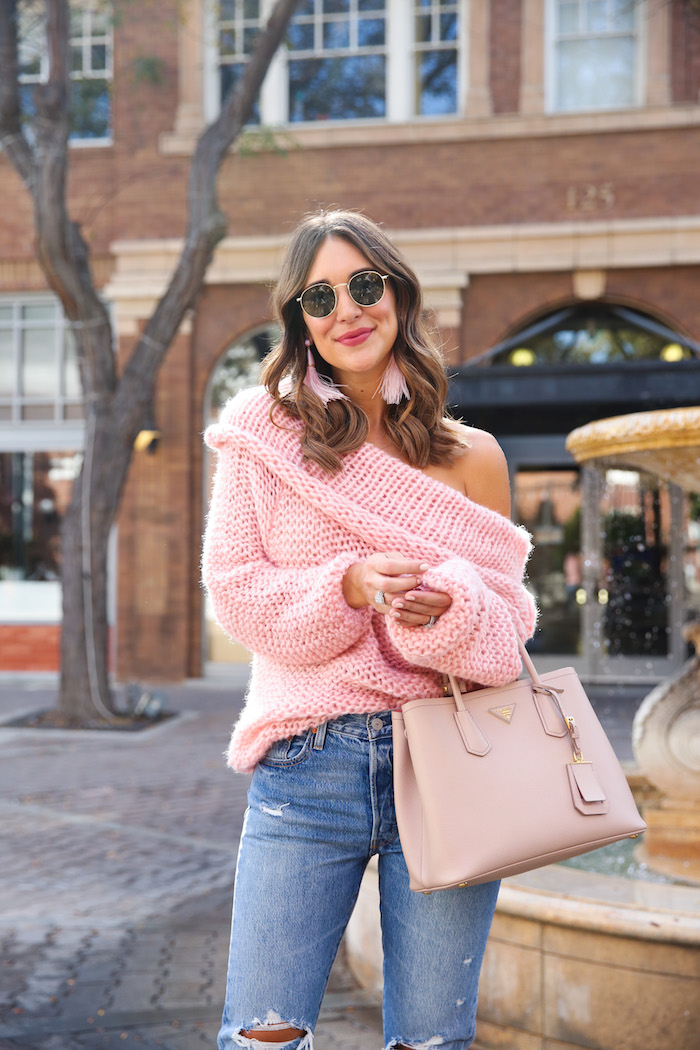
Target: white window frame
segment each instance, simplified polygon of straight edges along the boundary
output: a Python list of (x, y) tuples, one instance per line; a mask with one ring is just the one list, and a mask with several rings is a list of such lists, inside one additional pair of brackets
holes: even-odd
[(545, 111), (550, 114), (561, 114), (574, 116), (587, 113), (628, 112), (645, 105), (646, 95), (646, 58), (647, 50), (646, 29), (647, 19), (646, 0), (629, 0), (635, 15), (636, 60), (634, 82), (634, 101), (627, 107), (595, 107), (567, 110), (559, 108), (556, 95), (557, 87), (556, 81), (557, 63), (556, 50), (559, 38), (556, 32), (558, 0), (546, 0), (545, 35)]
[[(70, 0), (71, 15), (75, 14), (78, 9), (82, 9), (82, 24), (80, 36), (76, 38), (71, 31), (69, 39), (69, 61), (72, 61), (72, 50), (75, 42), (80, 39), (83, 53), (83, 67), (78, 71), (70, 71), (71, 80), (105, 80), (111, 85), (113, 81), (113, 29), (111, 23), (111, 3), (107, 0), (103, 4), (110, 18), (110, 23), (107, 32), (92, 33), (92, 16), (97, 4), (88, 0)], [(113, 144), (112, 125), (113, 105), (110, 112), (110, 135), (98, 137), (81, 137), (70, 134), (69, 145), (85, 148), (109, 146)], [(21, 84), (26, 85), (46, 82), (48, 78), (48, 56), (45, 45), (45, 38), (42, 37), (42, 47), (40, 55), (40, 71), (35, 74), (22, 74), (19, 79)], [(91, 47), (96, 45), (105, 46), (106, 52), (106, 65), (104, 69), (91, 70)], [(20, 40), (20, 56), (23, 44)]]
[[(0, 307), (13, 309), (12, 331), (14, 388), (11, 394), (0, 394), (0, 405), (10, 408), (10, 419), (0, 419), (0, 451), (12, 451), (47, 450), (65, 447), (83, 448), (84, 420), (64, 418), (64, 408), (83, 404), (83, 395), (69, 396), (65, 390), (66, 322), (63, 318), (59, 301), (54, 295), (0, 295)], [(24, 396), (21, 387), (21, 332), (32, 327), (45, 330), (50, 324), (53, 328), (55, 375), (55, 393), (51, 396), (42, 397)], [(55, 312), (55, 319), (23, 319), (21, 315), (23, 308), (29, 306), (52, 306)], [(23, 407), (53, 405), (53, 415), (49, 418), (39, 420), (23, 418)], [(52, 435), (51, 444), (46, 443), (48, 434)], [(5, 330), (6, 322), (0, 321), (0, 326)]]
[[(457, 51), (457, 106), (455, 112), (438, 115), (420, 115), (415, 113), (413, 64), (416, 48), (414, 44), (414, 0), (386, 0), (386, 116), (345, 120), (323, 120), (322, 126), (343, 127), (355, 125), (380, 126), (387, 123), (427, 122), (432, 123), (442, 120), (453, 120), (463, 116), (466, 96), (468, 0), (459, 0), (459, 27), (454, 46)], [(278, 49), (271, 63), (260, 93), (261, 122), (263, 126), (282, 126), (295, 129), (319, 127), (320, 121), (288, 121), (289, 102), (288, 95), (287, 52), (283, 47)], [(205, 121), (210, 122), (218, 115), (220, 102), (217, 5), (206, 1), (203, 6), (203, 96)], [(267, 18), (274, 5), (274, 0), (261, 0), (261, 21)]]

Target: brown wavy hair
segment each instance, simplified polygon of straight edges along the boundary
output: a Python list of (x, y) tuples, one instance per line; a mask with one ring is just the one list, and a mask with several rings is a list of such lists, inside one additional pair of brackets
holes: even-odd
[[(411, 396), (397, 405), (386, 405), (385, 425), (388, 435), (415, 468), (452, 461), (464, 446), (445, 420), (445, 403), (448, 386), (440, 352), (423, 316), (423, 296), (416, 274), (379, 226), (360, 213), (330, 209), (307, 216), (294, 231), (273, 297), (274, 310), (283, 330), (282, 338), (265, 359), (261, 380), (274, 400), (270, 414), (274, 422), (278, 406), (304, 423), (301, 439), (304, 456), (332, 475), (342, 468), (342, 456), (357, 449), (366, 441), (369, 430), (367, 414), (351, 400), (333, 400), (326, 404), (303, 383), (307, 367), (306, 329), (301, 308), (296, 300), (306, 286), (308, 275), (320, 245), (329, 237), (341, 238), (357, 248), (378, 272), (387, 274), (395, 297), (399, 333), (393, 348), (394, 358), (407, 383)], [(317, 373), (332, 380), (331, 369), (312, 346)]]

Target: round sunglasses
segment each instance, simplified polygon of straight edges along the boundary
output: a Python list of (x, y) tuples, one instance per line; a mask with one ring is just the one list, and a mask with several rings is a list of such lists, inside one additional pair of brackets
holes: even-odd
[(382, 275), (376, 271), (370, 270), (356, 273), (346, 282), (333, 286), (325, 282), (316, 283), (306, 288), (296, 300), (307, 315), (316, 318), (328, 317), (337, 308), (337, 295), (335, 289), (339, 287), (347, 287), (350, 297), (359, 307), (370, 307), (378, 304), (384, 296), (386, 281), (389, 275)]

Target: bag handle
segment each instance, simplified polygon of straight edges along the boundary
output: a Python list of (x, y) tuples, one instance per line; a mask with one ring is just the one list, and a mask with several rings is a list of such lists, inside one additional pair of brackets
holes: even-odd
[[(544, 729), (547, 734), (553, 736), (569, 736), (575, 763), (580, 763), (584, 761), (581, 749), (581, 744), (577, 725), (574, 718), (565, 714), (557, 695), (562, 690), (543, 684), (533, 662), (522, 641), (518, 635), (517, 641), (522, 663), (532, 683), (533, 697)], [(549, 696), (561, 720), (560, 728), (555, 728), (548, 724), (548, 720), (539, 700), (539, 696), (544, 694)], [(458, 710), (466, 711), (464, 696), (469, 694), (463, 694), (458, 679), (450, 673), (448, 677), (452, 691), (452, 695)]]
[(518, 635), (517, 641), (522, 662), (529, 676), (536, 685), (542, 685), (541, 680), (533, 662), (524, 644)]
[[(543, 689), (545, 688), (542, 683), (538, 673), (530, 656), (522, 640), (517, 636), (518, 647), (522, 663), (534, 686), (538, 686)], [(463, 702), (461, 699), (463, 692), (460, 687), (459, 680), (451, 674), (447, 674), (452, 692), (452, 695), (459, 707), (463, 707)]]

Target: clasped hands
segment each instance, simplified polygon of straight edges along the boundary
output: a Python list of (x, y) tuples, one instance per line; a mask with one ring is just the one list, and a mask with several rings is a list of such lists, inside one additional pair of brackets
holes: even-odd
[[(428, 590), (422, 587), (423, 574), (431, 567), (426, 563), (406, 558), (397, 552), (374, 553), (366, 559), (350, 566), (343, 577), (343, 588), (345, 599), (352, 608), (371, 607), (406, 626), (428, 626), (433, 624), (452, 603), (450, 595), (444, 592)], [(383, 604), (377, 603), (377, 597), (383, 595), (385, 600)]]

